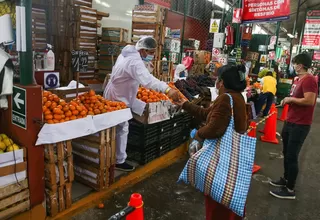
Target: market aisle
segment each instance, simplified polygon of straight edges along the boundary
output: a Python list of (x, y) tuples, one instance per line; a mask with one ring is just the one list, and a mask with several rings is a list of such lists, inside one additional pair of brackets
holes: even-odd
[[(319, 184), (320, 174), (320, 147), (320, 139), (319, 135), (320, 125), (320, 106), (318, 105), (312, 129), (301, 153), (303, 159), (300, 164), (300, 174), (297, 185), (297, 199), (294, 201), (284, 201), (273, 198), (267, 193), (273, 188), (267, 184), (269, 178), (278, 178), (282, 172), (282, 166), (281, 145), (273, 145), (259, 142), (257, 148), (256, 163), (262, 166), (262, 170), (257, 174), (253, 176), (252, 184), (249, 195), (247, 210), (247, 220), (305, 220), (318, 219), (320, 214), (319, 206), (320, 196)], [(146, 180), (123, 192), (115, 195), (113, 198), (105, 202), (105, 209), (92, 208), (73, 217), (74, 220), (105, 220), (115, 213), (123, 208), (127, 204), (130, 194), (134, 192), (139, 192), (144, 196), (145, 208), (145, 220), (173, 220), (177, 219), (192, 220), (204, 220), (204, 205), (203, 196), (190, 187), (175, 183), (185, 163), (185, 159), (167, 168), (152, 176)], [(278, 131), (281, 131), (282, 126), (282, 122), (278, 122)]]

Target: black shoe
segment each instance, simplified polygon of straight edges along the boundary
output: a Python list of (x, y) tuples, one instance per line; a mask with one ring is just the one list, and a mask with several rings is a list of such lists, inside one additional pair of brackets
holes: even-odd
[(276, 181), (270, 181), (269, 184), (276, 187), (285, 187), (287, 183), (287, 180), (281, 177), (280, 180)]
[(118, 170), (124, 171), (127, 172), (133, 171), (135, 168), (135, 167), (128, 164), (128, 163), (125, 162), (121, 164), (116, 164), (115, 169)]
[(295, 195), (295, 191), (289, 192), (288, 188), (286, 187), (285, 187), (272, 191), (270, 191), (270, 194), (275, 197), (281, 199), (287, 199), (294, 200), (296, 198)]

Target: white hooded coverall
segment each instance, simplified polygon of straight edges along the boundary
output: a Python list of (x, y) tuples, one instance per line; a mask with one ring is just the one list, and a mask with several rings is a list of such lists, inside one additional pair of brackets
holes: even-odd
[[(145, 107), (145, 103), (137, 99), (136, 96), (138, 91), (139, 85), (152, 89), (163, 92), (168, 88), (168, 85), (152, 76), (146, 67), (139, 53), (134, 46), (128, 45), (123, 49), (116, 62), (112, 70), (111, 77), (104, 91), (104, 98), (114, 101), (121, 101), (127, 104), (128, 108), (129, 106), (133, 112), (137, 114), (142, 115), (143, 111)], [(127, 156), (126, 152), (127, 142), (129, 130), (129, 125), (128, 121), (118, 125), (116, 133), (116, 148), (117, 146), (116, 154), (117, 164), (121, 164), (125, 162)]]

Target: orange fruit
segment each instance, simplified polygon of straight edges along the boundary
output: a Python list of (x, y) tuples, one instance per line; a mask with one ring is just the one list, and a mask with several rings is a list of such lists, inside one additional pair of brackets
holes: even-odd
[(61, 105), (57, 105), (57, 108), (62, 109), (63, 107)]
[(57, 103), (56, 102), (52, 102), (51, 106), (50, 107), (52, 110), (57, 107)]
[(65, 122), (65, 121), (66, 120), (62, 119), (61, 118), (60, 123)]
[(60, 98), (59, 105), (61, 105), (63, 107), (67, 104), (65, 100), (61, 99)]
[(77, 119), (83, 118), (83, 116), (79, 115), (78, 114)]
[(62, 116), (58, 114), (54, 114), (53, 118), (59, 120), (63, 119), (60, 117)]
[(50, 120), (45, 121), (49, 124), (54, 124), (54, 121), (50, 119)]
[(84, 110), (82, 110), (80, 113), (81, 116), (84, 116), (88, 113)]
[(90, 104), (91, 102), (88, 98), (85, 102), (86, 104)]
[(42, 103), (46, 103), (48, 101), (47, 97), (43, 97), (42, 99)]
[(74, 120), (78, 118), (74, 115), (73, 114), (70, 118), (70, 120)]
[(48, 97), (51, 93), (47, 91), (43, 91), (43, 95), (44, 97)]
[(48, 115), (51, 114), (51, 111), (47, 109), (44, 113), (44, 115)]
[(69, 117), (64, 117), (66, 118), (63, 120), (68, 121), (71, 119)]
[(97, 115), (101, 113), (99, 109), (95, 109), (94, 112), (95, 115)]
[(79, 112), (78, 110), (74, 110), (73, 109), (72, 114), (76, 116), (77, 114), (78, 116)]
[(52, 120), (53, 118), (52, 114), (47, 114), (46, 116), (45, 114), (45, 119), (48, 120)]
[(45, 104), (45, 105), (48, 109), (51, 105), (53, 103), (51, 101), (47, 101)]
[(62, 110), (65, 112), (69, 111), (69, 107), (67, 106), (68, 105), (64, 106)]
[(54, 96), (52, 94), (48, 96), (48, 100), (53, 101), (54, 100)]
[(53, 109), (53, 113), (55, 114), (59, 114), (59, 115), (63, 113), (61, 109), (56, 107), (56, 108)]
[(76, 109), (77, 110), (80, 112), (84, 109), (80, 106), (77, 106)]
[(47, 108), (47, 106), (43, 106), (42, 109), (43, 113), (46, 112)]
[(76, 107), (72, 105), (69, 105), (69, 109), (72, 111), (76, 110)]
[(72, 116), (72, 112), (70, 110), (66, 112), (65, 111), (65, 116), (69, 117)]
[(56, 123), (60, 123), (60, 121), (56, 119), (53, 119), (53, 122)]
[(53, 96), (53, 100), (58, 103), (59, 103), (60, 99), (56, 94), (51, 95)]
[(73, 101), (72, 102), (71, 100), (70, 105), (74, 106), (78, 106), (77, 102)]
[(94, 115), (94, 112), (92, 111), (88, 111), (88, 115)]
[(65, 119), (66, 116), (63, 114), (61, 116), (62, 119)]
[(106, 113), (108, 111), (105, 109), (106, 108), (102, 109), (102, 113)]
[(94, 90), (90, 90), (89, 92), (89, 96), (95, 96), (95, 91)]

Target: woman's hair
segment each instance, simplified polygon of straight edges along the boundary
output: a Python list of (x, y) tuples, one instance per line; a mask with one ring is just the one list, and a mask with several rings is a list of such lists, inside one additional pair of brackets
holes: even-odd
[(222, 66), (222, 67), (218, 69), (218, 78), (219, 80), (223, 80), (224, 87), (227, 89), (230, 89), (239, 92), (243, 91), (246, 87), (247, 83), (246, 84), (245, 72), (246, 70), (244, 65), (239, 65), (237, 66), (229, 64), (228, 65)]

